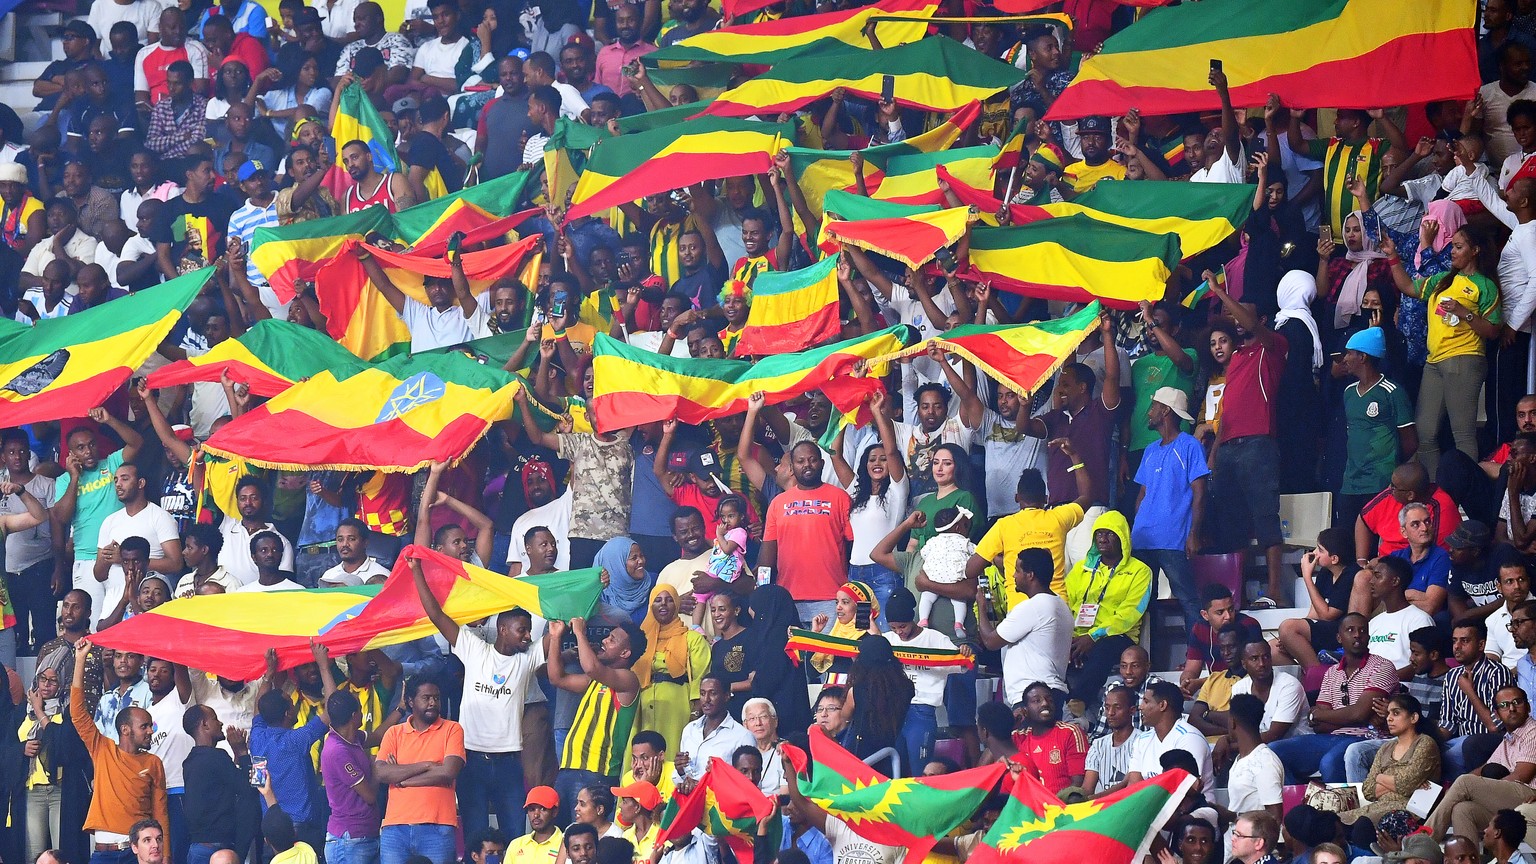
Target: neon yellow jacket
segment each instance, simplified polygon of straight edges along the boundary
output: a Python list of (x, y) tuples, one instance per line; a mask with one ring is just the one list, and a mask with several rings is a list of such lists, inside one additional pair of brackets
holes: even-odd
[(1092, 625), (1075, 627), (1074, 636), (1089, 635), (1095, 640), (1114, 635), (1124, 635), (1135, 641), (1139, 640), (1141, 626), (1151, 595), (1153, 574), (1147, 565), (1131, 556), (1130, 528), (1125, 516), (1112, 510), (1098, 517), (1093, 526), (1094, 531), (1105, 529), (1114, 531), (1120, 540), (1122, 552), (1121, 562), (1112, 569), (1102, 564), (1096, 547), (1082, 560), (1076, 562), (1065, 578), (1065, 599), (1075, 619), (1082, 604), (1099, 603), (1099, 609)]

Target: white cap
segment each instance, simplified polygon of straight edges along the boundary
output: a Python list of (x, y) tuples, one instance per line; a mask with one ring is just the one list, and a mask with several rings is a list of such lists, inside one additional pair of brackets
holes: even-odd
[(1160, 388), (1154, 393), (1152, 400), (1169, 408), (1183, 420), (1193, 422), (1193, 418), (1188, 409), (1188, 396), (1184, 391), (1171, 387), (1165, 386)]

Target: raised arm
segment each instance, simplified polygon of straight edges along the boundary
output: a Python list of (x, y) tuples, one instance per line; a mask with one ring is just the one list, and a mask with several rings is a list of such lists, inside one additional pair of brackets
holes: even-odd
[(416, 558), (410, 556), (407, 560), (412, 574), (417, 594), (427, 617), (452, 647), (457, 643), (461, 626), (445, 613), (440, 603), (430, 590), (420, 563)]
[(397, 314), (402, 314), (407, 298), (405, 294), (395, 285), (371, 253), (367, 244), (363, 243), (357, 247), (356, 254), (373, 285), (377, 288)]
[(139, 432), (122, 420), (112, 415), (103, 408), (98, 407), (90, 410), (89, 415), (91, 419), (99, 424), (104, 424), (112, 429), (123, 443), (122, 456), (124, 462), (133, 462), (143, 445), (143, 438)]
[[(930, 343), (928, 354), (930, 359), (939, 365), (950, 385), (951, 390), (961, 398), (960, 419), (968, 429), (976, 429), (980, 427), (985, 410), (985, 406), (977, 395), (973, 382), (969, 385), (954, 368), (944, 350), (935, 343)], [(969, 366), (969, 362), (962, 359), (962, 365)], [(1106, 395), (1108, 391), (1106, 383)]]
[(442, 474), (446, 467), (445, 463), (434, 461), (430, 467), (417, 508), (413, 541), (417, 545), (431, 547), (433, 534), (430, 522), (431, 509), (436, 503)]
[(558, 436), (551, 432), (547, 432), (540, 428), (534, 418), (533, 411), (525, 389), (521, 387), (517, 389), (515, 397), (518, 403), (525, 433), (531, 443), (557, 451), (559, 443)]
[(741, 431), (738, 436), (735, 452), (739, 464), (754, 487), (760, 490), (764, 487), (769, 473), (757, 459), (753, 458), (754, 430), (758, 414), (765, 402), (765, 394), (760, 391), (751, 394), (748, 399), (746, 412)]
[(1227, 78), (1223, 70), (1213, 64), (1208, 77), (1209, 83), (1215, 88), (1221, 103), (1221, 118), (1223, 141), (1227, 158), (1241, 167), (1239, 160), (1241, 151), (1240, 129), (1230, 97)]

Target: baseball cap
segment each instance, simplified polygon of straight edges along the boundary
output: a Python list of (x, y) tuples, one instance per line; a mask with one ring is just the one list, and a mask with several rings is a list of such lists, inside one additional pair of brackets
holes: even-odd
[(1371, 327), (1357, 332), (1348, 339), (1346, 345), (1346, 350), (1355, 350), (1372, 357), (1380, 359), (1385, 357), (1386, 349), (1385, 339), (1383, 330), (1378, 327)]
[(415, 97), (405, 96), (395, 101), (391, 107), (393, 113), (398, 114), (404, 111), (415, 110), (419, 108), (419, 102)]
[(61, 35), (72, 35), (81, 37), (88, 40), (94, 41), (98, 39), (98, 35), (92, 26), (85, 21), (76, 19), (67, 22), (62, 26)]
[(611, 787), (610, 791), (617, 797), (626, 797), (635, 799), (642, 807), (651, 811), (661, 804), (661, 797), (655, 785), (648, 781), (638, 780), (628, 785)]
[(688, 466), (691, 473), (699, 475), (719, 475), (721, 471), (718, 458), (710, 449), (706, 448), (698, 451), (690, 457)]
[(250, 179), (259, 173), (271, 173), (260, 160), (249, 160), (242, 164), (237, 173), (237, 178), (241, 183)]
[(1078, 122), (1078, 134), (1098, 133), (1111, 134), (1111, 125), (1108, 117), (1099, 115), (1080, 118)]
[(1413, 833), (1403, 838), (1401, 850), (1385, 854), (1384, 860), (1390, 862), (1400, 862), (1412, 860), (1426, 860), (1435, 864), (1443, 864), (1443, 853), (1441, 847), (1431, 836), (1421, 833)]
[(524, 807), (537, 806), (552, 810), (558, 808), (559, 798), (555, 790), (548, 786), (537, 786), (530, 789), (526, 794)]
[(1179, 417), (1183, 420), (1193, 422), (1193, 418), (1188, 409), (1188, 395), (1183, 391), (1172, 387), (1164, 386), (1154, 392), (1153, 401), (1164, 405), (1169, 408)]
[(1470, 519), (1462, 522), (1447, 538), (1446, 545), (1452, 549), (1481, 548), (1487, 546), (1491, 539), (1491, 533), (1487, 525), (1477, 520)]

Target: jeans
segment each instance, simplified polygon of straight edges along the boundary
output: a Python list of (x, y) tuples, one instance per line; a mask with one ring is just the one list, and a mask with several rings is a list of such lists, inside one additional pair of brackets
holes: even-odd
[(56, 637), (57, 633), (56, 614), (57, 601), (52, 592), (51, 581), (54, 562), (51, 556), (17, 573), (7, 573), (5, 577), (15, 609), (16, 618), (15, 637), (21, 652), (27, 656), (34, 656), (37, 648)]
[(380, 852), (380, 838), (376, 836), (352, 838), (349, 833), (339, 837), (327, 833), (325, 844), (325, 857), (328, 864), (379, 864)]
[(1099, 639), (1087, 653), (1081, 667), (1069, 668), (1067, 673), (1070, 698), (1081, 699), (1090, 710), (1096, 707), (1100, 693), (1112, 669), (1118, 665), (1121, 652), (1135, 644), (1125, 635), (1113, 635)]
[(465, 763), (457, 781), (458, 798), (463, 829), (465, 837), (472, 837), (489, 827), (489, 816), (492, 810), (496, 812), (500, 829), (513, 838), (523, 833), (524, 775), (519, 753), (489, 753), (467, 749)]
[[(391, 825), (382, 827), (379, 842), (379, 859), (382, 864), (406, 864), (407, 859), (414, 855), (424, 856), (434, 864), (453, 864), (456, 858), (456, 826), (433, 824)], [(135, 864), (132, 860), (123, 864)]]
[(215, 852), (225, 849), (233, 849), (231, 845), (215, 843), (195, 843), (189, 845), (187, 860), (188, 864), (208, 864)]
[(913, 704), (908, 707), (906, 717), (898, 735), (903, 743), (903, 755), (905, 774), (912, 777), (921, 776), (924, 766), (932, 758), (937, 737), (936, 709), (932, 706)]
[(1154, 580), (1159, 572), (1166, 573), (1170, 587), (1181, 608), (1186, 632), (1192, 630), (1193, 626), (1203, 620), (1200, 613), (1202, 609), (1191, 563), (1184, 550), (1151, 549), (1135, 551), (1134, 556), (1150, 567)]
[(558, 824), (568, 824), (572, 817), (571, 812), (578, 793), (584, 787), (594, 785), (609, 787), (616, 785), (617, 778), (585, 770), (561, 768), (556, 775), (555, 788), (559, 801)]
[(1448, 416), (1456, 449), (1473, 459), (1478, 459), (1477, 441), (1478, 397), (1487, 369), (1487, 359), (1480, 355), (1461, 355), (1425, 365), (1416, 416), (1416, 427), (1427, 435), (1426, 445), (1419, 448), (1418, 458), (1428, 471), (1432, 479), (1436, 476), (1440, 454), (1434, 431), (1439, 429), (1442, 416)]
[(1283, 540), (1279, 515), (1279, 454), (1277, 440), (1271, 436), (1256, 435), (1237, 438), (1223, 443), (1217, 450), (1210, 490), (1213, 536), (1219, 552), (1241, 551), (1252, 538), (1264, 549), (1280, 544)]
[(295, 550), (295, 559), (296, 581), (308, 588), (315, 588), (319, 583), (319, 577), (330, 568), (340, 563), (341, 559), (335, 545), (331, 544), (322, 546), (304, 547)]
[(1363, 783), (1369, 773), (1377, 753), (1383, 747), (1393, 742), (1392, 738), (1357, 741), (1345, 749), (1345, 763), (1346, 783)]
[(61, 787), (57, 784), (36, 785), (27, 789), (26, 850), (26, 861), (36, 861), (43, 851), (56, 846), (60, 838)]
[(826, 600), (824, 601), (796, 601), (795, 604), (797, 613), (803, 626), (808, 627), (817, 614), (824, 614), (833, 619), (836, 613), (836, 600)]
[(1341, 783), (1346, 781), (1345, 764), (1345, 754), (1350, 745), (1365, 739), (1356, 736), (1315, 734), (1308, 734), (1275, 742), (1268, 745), (1285, 767), (1285, 781), (1289, 786), (1302, 783), (1315, 772), (1320, 772), (1324, 783)]
[(977, 699), (976, 690), (977, 674), (974, 668), (950, 675), (946, 678), (944, 704), (947, 710), (947, 725), (952, 728), (975, 727), (977, 722)]
[(166, 861), (172, 864), (186, 864), (189, 844), (189, 840), (184, 811), (184, 791), (168, 792), (168, 814), (170, 824), (167, 829), (164, 848)]
[(882, 630), (889, 630), (886, 610), (890, 597), (896, 588), (904, 586), (904, 582), (898, 574), (878, 564), (850, 565), (848, 577), (850, 581), (860, 581), (870, 586), (874, 592), (879, 608), (878, 621)]

